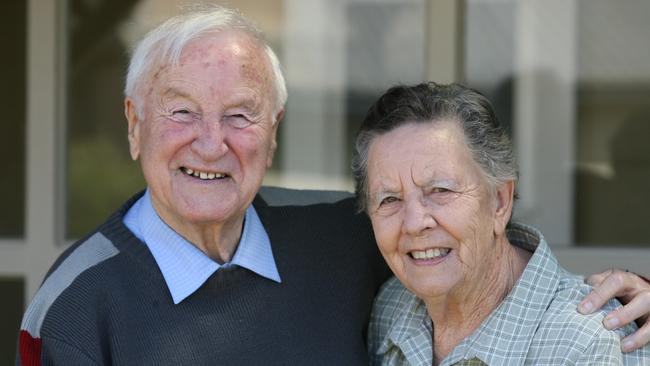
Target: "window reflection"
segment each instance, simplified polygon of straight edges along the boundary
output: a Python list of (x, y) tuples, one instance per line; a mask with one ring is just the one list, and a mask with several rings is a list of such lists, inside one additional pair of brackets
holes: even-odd
[(72, 0), (67, 2), (68, 10), (68, 32), (67, 105), (68, 141), (67, 238), (79, 237), (98, 224), (123, 201), (143, 187), (141, 175), (136, 163), (132, 162), (129, 156), (123, 107), (122, 85), (126, 67), (128, 46), (119, 35), (120, 27), (125, 23), (138, 1), (134, 0), (88, 1)]
[(576, 234), (578, 243), (586, 245), (611, 245), (611, 243), (622, 243), (627, 246), (647, 246), (650, 241), (650, 226), (648, 222), (647, 209), (650, 205), (650, 147), (647, 140), (650, 135), (650, 84), (644, 86), (625, 84), (618, 86), (585, 86), (579, 90), (580, 102), (578, 113), (578, 159), (576, 169)]
[(2, 314), (2, 326), (0, 326), (0, 365), (14, 365), (16, 358), (16, 341), (24, 308), (24, 300), (25, 296), (24, 279), (22, 278), (0, 277), (0, 293), (3, 299), (0, 303), (0, 314)]
[[(646, 47), (650, 26), (643, 15), (650, 13), (650, 2), (635, 0), (617, 3), (606, 0), (575, 0), (568, 3), (573, 13), (566, 17), (566, 7), (558, 3), (476, 0), (465, 0), (459, 8), (462, 26), (455, 30), (462, 54), (458, 67), (463, 81), (484, 92), (495, 104), (498, 116), (514, 134), (528, 134), (530, 146), (516, 146), (528, 154), (519, 160), (530, 173), (521, 178), (535, 180), (529, 187), (538, 190), (521, 195), (535, 204), (520, 211), (526, 218), (557, 217), (561, 209), (561, 220), (546, 221), (552, 228), (542, 228), (545, 233), (561, 234), (565, 242), (592, 245), (650, 245), (649, 225), (643, 225), (643, 209), (650, 204), (650, 200), (642, 188), (650, 178), (645, 141), (634, 139), (647, 134), (650, 93), (650, 47)], [(287, 112), (279, 130), (279, 151), (266, 183), (300, 187), (302, 183), (326, 185), (347, 180), (353, 136), (370, 103), (390, 84), (419, 82), (434, 65), (427, 64), (430, 25), (437, 15), (428, 11), (432, 3), (422, 0), (342, 1), (308, 0), (240, 0), (222, 3), (238, 9), (259, 24), (284, 63), (290, 93)], [(78, 237), (100, 222), (116, 205), (144, 186), (139, 168), (128, 156), (125, 121), (122, 112), (122, 84), (129, 46), (154, 24), (177, 12), (181, 2), (173, 0), (69, 0), (68, 5), (68, 226), (68, 237)], [(567, 35), (567, 39), (550, 42), (541, 32)], [(558, 142), (547, 136), (564, 137), (558, 150), (553, 144)], [(528, 90), (522, 99), (522, 78)], [(551, 200), (558, 190), (566, 194)], [(540, 19), (553, 24), (532, 24)], [(345, 188), (350, 186), (333, 185), (329, 188)], [(567, 151), (553, 156), (554, 150)]]
[(603, 0), (589, 1), (583, 0), (578, 3), (577, 34), (578, 72), (576, 131), (577, 131), (575, 197), (576, 241), (582, 245), (593, 245), (650, 246), (650, 237), (647, 210), (650, 205), (650, 148), (647, 140), (650, 135), (650, 50), (648, 43), (650, 28), (646, 14), (650, 13), (650, 3), (642, 0), (631, 0), (620, 3)]
[(26, 80), (25, 76), (26, 64), (26, 2), (20, 1), (3, 2), (0, 6), (3, 15), (0, 24), (0, 41), (3, 46), (3, 53), (0, 70), (0, 79), (2, 83), (0, 90), (0, 110), (2, 110), (2, 121), (0, 125), (0, 156), (4, 157), (3, 167), (0, 171), (0, 238), (7, 237), (23, 237), (24, 223), (25, 161), (25, 110)]
[[(647, 39), (650, 27), (645, 15), (650, 12), (650, 2), (639, 0), (613, 2), (606, 0), (574, 0), (560, 6), (556, 3), (507, 1), (467, 0), (465, 10), (465, 81), (485, 93), (494, 103), (498, 117), (513, 133), (524, 184), (529, 180), (522, 198), (530, 205), (515, 210), (515, 217), (520, 214), (526, 222), (549, 223), (539, 217), (565, 215), (567, 210), (573, 210), (565, 219), (574, 221), (566, 230), (556, 223), (542, 230), (548, 236), (566, 237), (569, 244), (592, 246), (650, 246), (650, 229), (645, 212), (650, 205), (650, 150), (647, 141), (650, 131), (650, 50)], [(573, 186), (560, 184), (567, 169), (572, 169), (571, 178)], [(552, 201), (560, 195), (573, 198), (562, 206)], [(538, 32), (562, 34), (569, 39), (547, 38)], [(521, 139), (516, 133), (523, 131), (530, 139)], [(559, 150), (565, 150), (567, 155), (555, 154)], [(567, 12), (576, 15), (562, 18)], [(567, 133), (575, 138), (566, 141)], [(557, 116), (567, 119), (558, 123)]]

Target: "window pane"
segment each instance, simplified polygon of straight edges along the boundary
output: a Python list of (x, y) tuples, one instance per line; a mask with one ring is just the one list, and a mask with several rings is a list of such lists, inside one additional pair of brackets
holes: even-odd
[(464, 23), (465, 81), (485, 93), (495, 105), (498, 117), (512, 131), (521, 173), (519, 184), (520, 199), (515, 210), (515, 218), (538, 227), (552, 244), (650, 247), (650, 229), (645, 211), (650, 204), (650, 149), (646, 139), (650, 134), (650, 51), (647, 38), (650, 32), (646, 14), (650, 13), (650, 3), (642, 0), (615, 2), (604, 0), (578, 0), (565, 3), (474, 0), (466, 0)]
[(650, 135), (650, 49), (647, 38), (650, 32), (646, 14), (650, 13), (650, 3), (643, 1), (628, 1), (621, 3), (614, 3), (604, 0), (581, 1), (578, 13), (578, 73), (579, 80), (577, 118), (576, 197), (576, 239), (578, 243), (588, 245), (605, 245), (617, 243), (627, 246), (650, 246), (650, 237), (647, 210), (650, 205), (650, 147), (647, 140)]
[(17, 278), (0, 278), (0, 293), (3, 299), (0, 303), (0, 314), (2, 314), (2, 326), (0, 326), (0, 365), (13, 365), (15, 361), (19, 328), (24, 308), (24, 283), (23, 279)]
[(24, 221), (25, 147), (25, 115), (26, 105), (25, 101), (26, 29), (26, 1), (6, 1), (0, 5), (3, 16), (0, 25), (0, 41), (3, 46), (3, 55), (0, 70), (0, 79), (3, 85), (0, 89), (0, 108), (3, 112), (2, 123), (0, 123), (0, 156), (5, 157), (4, 167), (0, 172), (0, 224), (0, 237), (23, 237)]
[(346, 10), (345, 23), (342, 28), (348, 30), (347, 39), (345, 44), (347, 56), (345, 74), (347, 84), (345, 97), (346, 123), (344, 146), (345, 153), (344, 176), (351, 177), (350, 169), (353, 150), (353, 145), (356, 134), (369, 107), (386, 89), (398, 83), (408, 84), (421, 82), (425, 74), (426, 5), (424, 1), (392, 2), (379, 3), (351, 1)]
[(425, 74), (426, 46), (426, 2), (421, 0), (405, 1), (390, 0), (377, 2), (352, 0), (342, 1), (285, 1), (285, 36), (283, 40), (283, 58), (289, 89), (289, 97), (280, 144), (282, 151), (282, 175), (277, 182), (266, 179), (268, 183), (310, 188), (325, 187), (352, 190), (350, 163), (352, 142), (363, 117), (371, 103), (387, 88), (396, 82), (409, 83), (421, 81)]
[(122, 88), (127, 59), (128, 45), (119, 33), (138, 0), (106, 1), (90, 1), (72, 0), (67, 2), (68, 17), (67, 96), (68, 151), (67, 238), (79, 237), (100, 223), (128, 197), (144, 187), (137, 163), (131, 161), (128, 151), (126, 124), (123, 112)]

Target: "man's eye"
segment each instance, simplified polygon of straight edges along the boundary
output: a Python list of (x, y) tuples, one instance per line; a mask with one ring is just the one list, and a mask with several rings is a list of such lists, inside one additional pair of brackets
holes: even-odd
[(249, 126), (253, 123), (246, 115), (242, 114), (233, 114), (229, 115), (226, 115), (223, 120), (233, 127), (238, 129), (245, 128)]
[(226, 117), (232, 120), (244, 120), (248, 121), (248, 117), (243, 114), (231, 114), (233, 115), (229, 115)]
[(173, 120), (177, 122), (184, 123), (189, 123), (193, 122), (198, 119), (198, 115), (190, 110), (188, 109), (178, 109), (172, 111), (170, 116), (169, 117)]
[(450, 192), (450, 190), (446, 188), (440, 187), (436, 187), (432, 189), (432, 193), (443, 193)]

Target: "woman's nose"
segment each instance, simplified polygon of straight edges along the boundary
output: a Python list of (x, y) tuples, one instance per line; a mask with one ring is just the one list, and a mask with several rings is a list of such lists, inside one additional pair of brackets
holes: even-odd
[(418, 236), (435, 227), (437, 223), (433, 215), (432, 209), (425, 204), (420, 197), (416, 198), (410, 198), (405, 202), (404, 215), (402, 226), (403, 233), (414, 236)]

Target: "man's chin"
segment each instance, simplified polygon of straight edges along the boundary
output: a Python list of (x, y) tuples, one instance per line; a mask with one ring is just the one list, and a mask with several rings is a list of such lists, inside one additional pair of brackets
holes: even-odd
[(195, 224), (208, 225), (212, 224), (217, 225), (228, 222), (236, 221), (243, 218), (245, 212), (245, 208), (230, 206), (222, 206), (223, 202), (216, 203), (213, 205), (205, 204), (209, 202), (205, 202), (189, 207), (189, 209), (181, 213), (180, 218), (188, 224)]
[(166, 223), (176, 230), (176, 226), (197, 225), (218, 225), (229, 222), (235, 222), (243, 218), (247, 205), (241, 200), (236, 192), (215, 192), (211, 194), (197, 194), (193, 192), (184, 192), (181, 194), (177, 195), (175, 200), (172, 201), (167, 214), (159, 212), (159, 214)]

